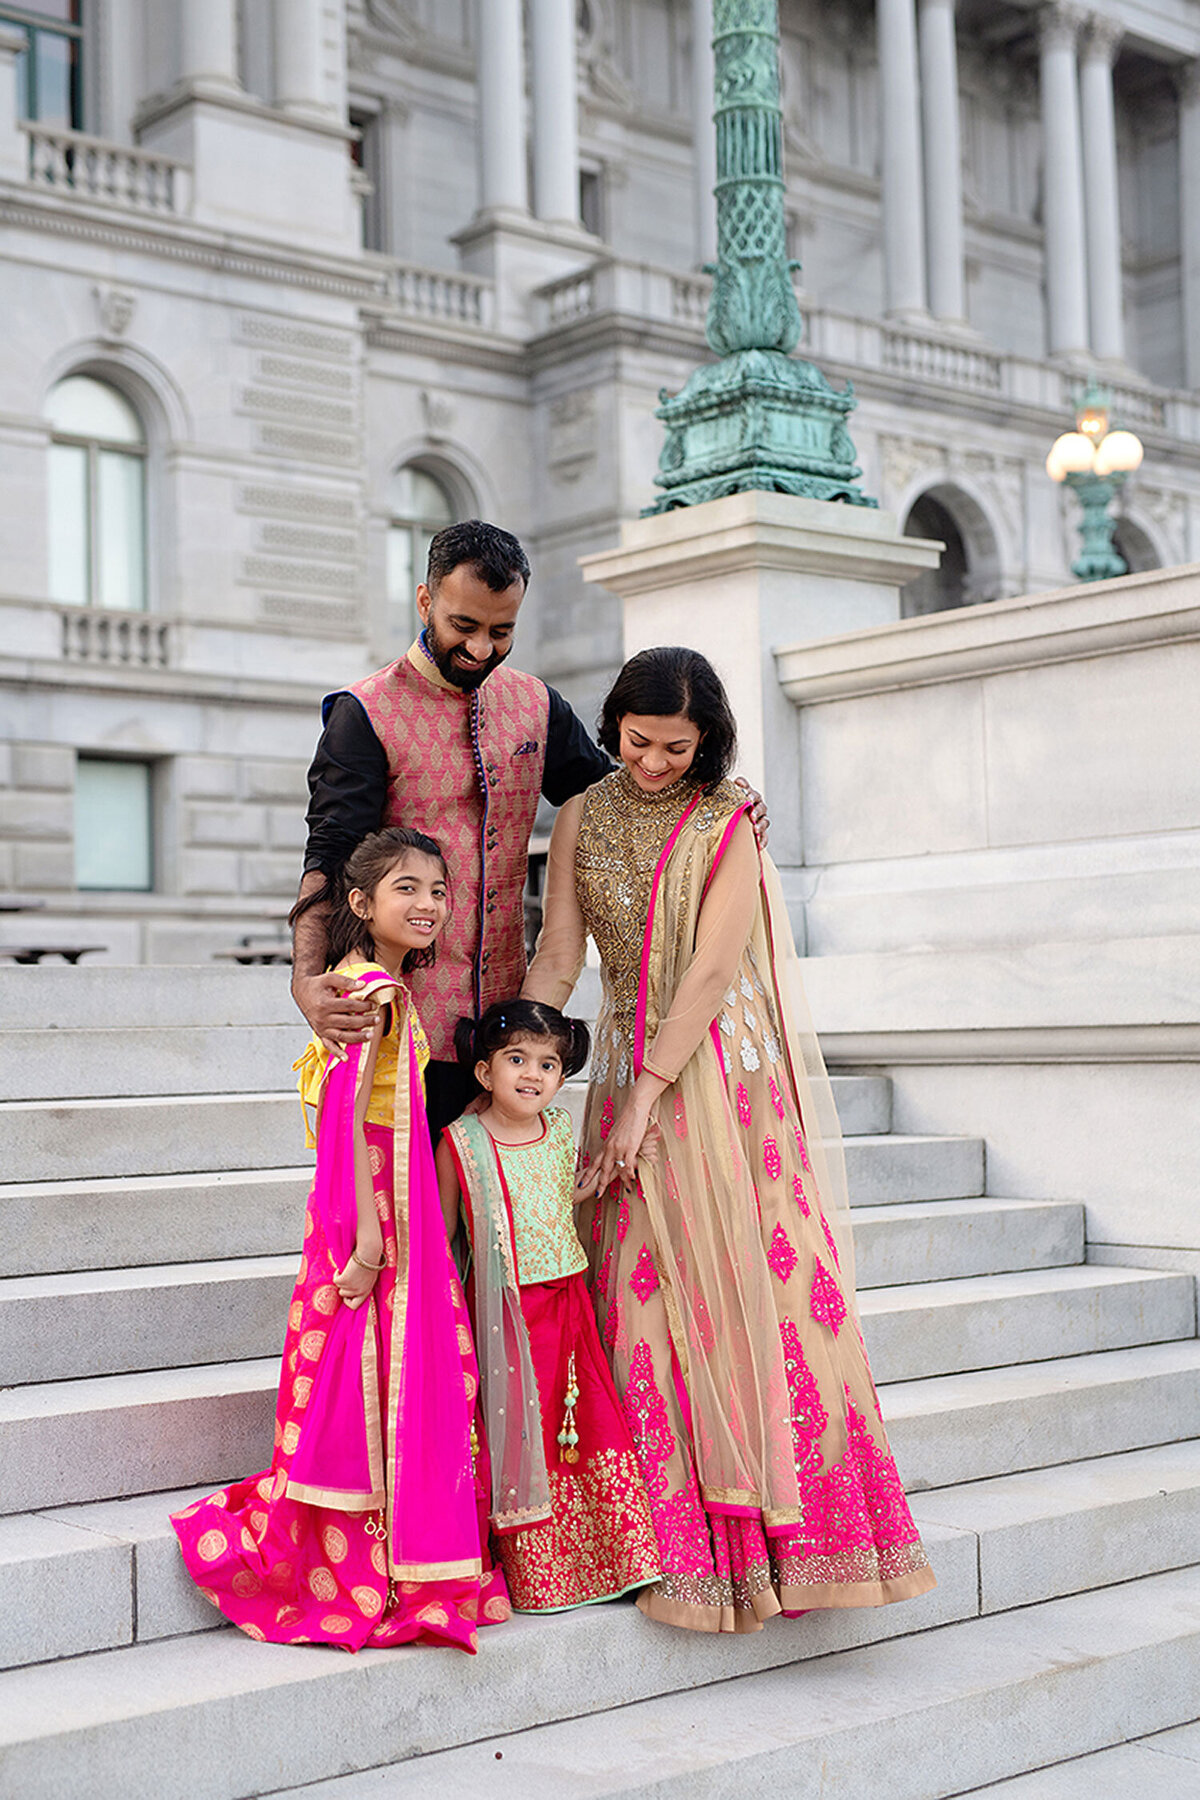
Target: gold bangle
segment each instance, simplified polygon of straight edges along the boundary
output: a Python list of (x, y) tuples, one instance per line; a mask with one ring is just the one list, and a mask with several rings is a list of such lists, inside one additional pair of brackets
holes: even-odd
[(365, 1270), (377, 1273), (387, 1266), (387, 1258), (385, 1253), (380, 1263), (374, 1264), (364, 1261), (357, 1253), (356, 1249), (351, 1251), (351, 1260)]

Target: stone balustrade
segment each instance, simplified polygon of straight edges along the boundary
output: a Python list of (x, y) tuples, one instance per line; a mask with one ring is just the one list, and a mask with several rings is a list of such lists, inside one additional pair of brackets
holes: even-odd
[(49, 128), (38, 123), (24, 126), (28, 140), (28, 180), (35, 185), (142, 212), (174, 216), (184, 215), (190, 208), (190, 172), (187, 166), (167, 157), (99, 139), (74, 131)]
[(493, 320), (493, 288), (487, 280), (467, 274), (432, 269), (406, 263), (395, 263), (389, 268), (388, 295), (399, 311), (408, 316), (447, 324), (485, 329), (490, 328)]
[(1002, 384), (1002, 360), (999, 355), (956, 342), (952, 339), (886, 327), (882, 335), (882, 362), (884, 367), (936, 384), (985, 392), (999, 392)]
[(61, 614), (62, 654), (65, 661), (131, 668), (166, 669), (172, 664), (169, 622), (151, 615), (84, 608), (63, 610)]

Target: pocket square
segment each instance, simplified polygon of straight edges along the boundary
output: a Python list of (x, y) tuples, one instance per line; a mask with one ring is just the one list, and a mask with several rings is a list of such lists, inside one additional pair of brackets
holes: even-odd
[(514, 756), (521, 756), (536, 753), (539, 747), (537, 740), (527, 740), (514, 752)]

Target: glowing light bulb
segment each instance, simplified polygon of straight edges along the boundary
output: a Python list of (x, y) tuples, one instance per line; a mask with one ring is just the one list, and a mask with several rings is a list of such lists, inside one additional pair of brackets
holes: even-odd
[(1052, 446), (1046, 460), (1046, 469), (1052, 480), (1061, 482), (1069, 473), (1087, 473), (1093, 471), (1096, 455), (1095, 448), (1088, 437), (1079, 432), (1070, 432), (1061, 435)]
[(1144, 450), (1140, 440), (1131, 432), (1119, 430), (1108, 434), (1097, 447), (1095, 459), (1095, 472), (1099, 477), (1118, 472), (1128, 473), (1137, 469), (1143, 460)]

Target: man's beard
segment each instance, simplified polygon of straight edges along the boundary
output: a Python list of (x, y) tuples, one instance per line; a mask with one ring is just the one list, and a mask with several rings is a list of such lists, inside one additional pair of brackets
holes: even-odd
[(437, 669), (446, 681), (463, 691), (474, 691), (505, 658), (507, 651), (494, 650), (485, 663), (471, 669), (465, 669), (454, 661), (456, 653), (462, 646), (446, 647), (439, 642), (432, 618), (425, 624), (424, 639), (426, 648)]

